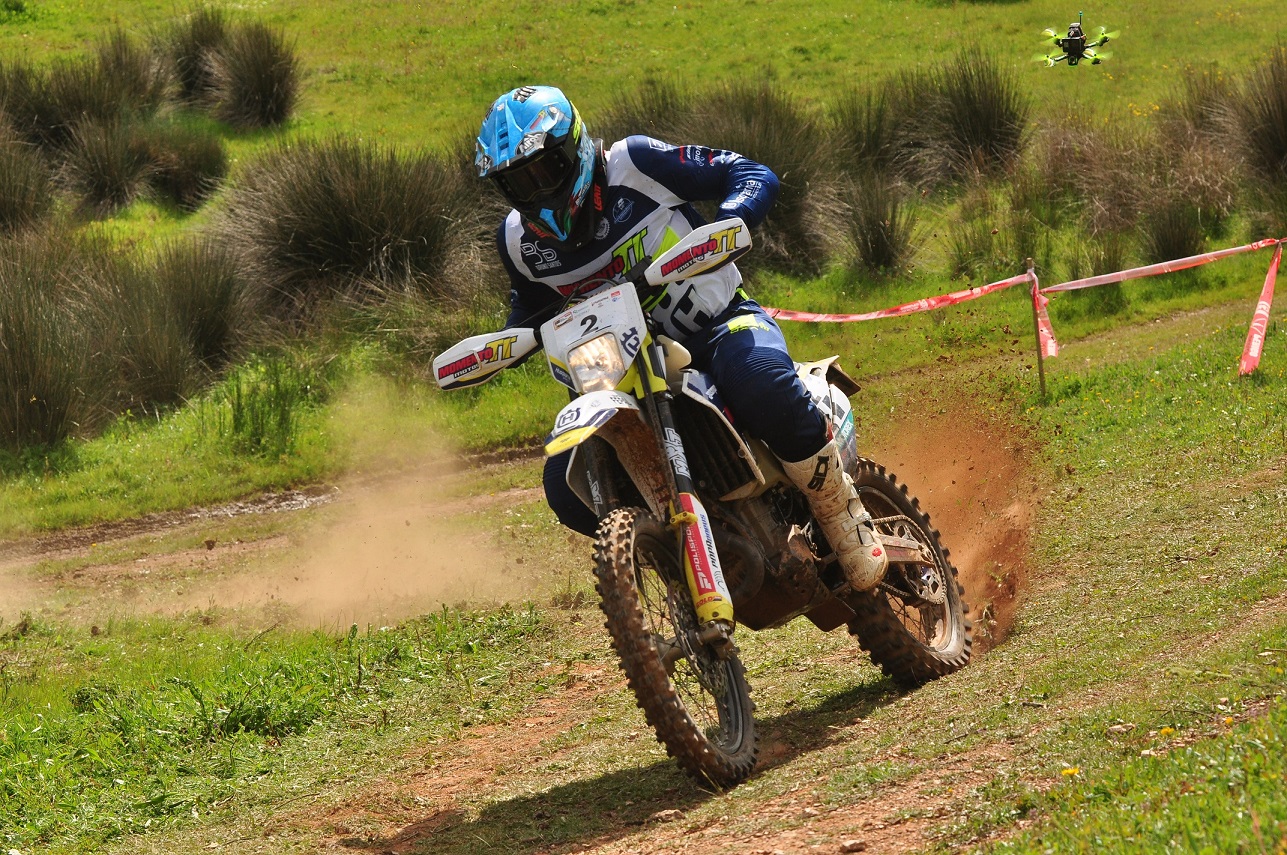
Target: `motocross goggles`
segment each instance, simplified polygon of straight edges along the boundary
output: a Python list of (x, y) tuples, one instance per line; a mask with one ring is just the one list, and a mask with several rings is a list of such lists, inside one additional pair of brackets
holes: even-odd
[(547, 134), (535, 154), (490, 175), (509, 202), (521, 211), (557, 210), (565, 206), (578, 173), (577, 144), (571, 133), (552, 141)]

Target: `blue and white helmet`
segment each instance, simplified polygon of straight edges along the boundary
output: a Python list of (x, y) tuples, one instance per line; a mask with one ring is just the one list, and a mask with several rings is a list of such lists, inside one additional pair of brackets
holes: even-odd
[(593, 216), (582, 216), (593, 182), (597, 150), (574, 106), (558, 88), (544, 86), (522, 86), (495, 100), (485, 117), (477, 139), (476, 164), (478, 176), (491, 179), (506, 198), (538, 233), (573, 248), (586, 244), (593, 230)]

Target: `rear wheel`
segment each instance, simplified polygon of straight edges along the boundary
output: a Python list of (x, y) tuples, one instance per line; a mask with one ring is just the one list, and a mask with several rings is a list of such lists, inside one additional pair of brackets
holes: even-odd
[(858, 615), (849, 623), (849, 630), (887, 675), (904, 687), (915, 687), (963, 668), (971, 658), (972, 628), (957, 572), (927, 514), (920, 509), (919, 502), (883, 467), (869, 460), (859, 460), (851, 474), (863, 504), (880, 532), (918, 541), (933, 559), (933, 567), (911, 564), (891, 564), (883, 581), (871, 591), (848, 596), (847, 601)]
[(600, 524), (595, 550), (595, 573), (607, 626), (630, 686), (658, 738), (684, 770), (699, 781), (720, 788), (730, 788), (748, 777), (754, 766), (758, 748), (753, 716), (754, 709), (743, 668), (731, 640), (704, 644), (684, 574), (675, 534), (644, 509), (628, 508), (612, 511)]

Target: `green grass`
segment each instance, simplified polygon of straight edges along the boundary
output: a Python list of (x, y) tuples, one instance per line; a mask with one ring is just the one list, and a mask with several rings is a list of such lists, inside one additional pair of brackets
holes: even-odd
[(234, 634), (220, 628), (217, 610), (177, 620), (119, 619), (93, 631), (28, 621), (0, 629), (0, 769), (0, 843), (15, 849), (61, 852), (94, 851), (113, 838), (196, 819), (262, 778), (282, 773), (289, 754), (281, 745), (290, 738), (321, 746), (349, 727), (386, 729), (403, 727), (408, 701), (432, 707), (437, 736), (502, 716), (512, 704), (498, 678), (538, 654), (549, 631), (539, 612), (527, 608), (465, 613), (445, 610), (392, 628), (353, 627), (344, 635), (265, 628), (260, 634)]
[[(1144, 851), (1174, 839), (1190, 849), (1273, 851), (1283, 843), (1283, 666), (1287, 629), (1280, 598), (1287, 592), (1286, 383), (1279, 321), (1257, 377), (1238, 380), (1235, 367), (1267, 255), (1221, 262), (1193, 275), (1125, 284), (1121, 310), (1110, 315), (1078, 295), (1057, 296), (1050, 311), (1066, 353), (1048, 364), (1050, 400), (1036, 394), (1029, 306), (1021, 289), (936, 313), (857, 325), (783, 324), (797, 357), (839, 354), (862, 383), (863, 437), (888, 429), (887, 407), (962, 391), (1012, 429), (1030, 457), (1043, 499), (1035, 511), (1033, 573), (1011, 638), (960, 674), (900, 700), (872, 668), (854, 662), (850, 641), (801, 626), (739, 638), (767, 731), (792, 750), (747, 786), (717, 799), (695, 793), (661, 756), (624, 691), (603, 692), (592, 714), (550, 743), (548, 754), (502, 764), (488, 789), (464, 797), (461, 818), (440, 840), (465, 852), (480, 837), (521, 841), (520, 852), (563, 850), (607, 836), (646, 835), (651, 812), (680, 804), (688, 822), (759, 831), (763, 802), (800, 791), (841, 812), (907, 784), (925, 765), (1004, 753), (930, 821), (927, 845), (945, 851), (983, 844), (1008, 851)], [(99, 634), (57, 617), (0, 629), (0, 844), (22, 851), (153, 848), (190, 851), (250, 833), (286, 802), (334, 803), (378, 775), (400, 773), (458, 737), (467, 722), (517, 727), (516, 712), (535, 697), (556, 696), (574, 661), (614, 669), (594, 618), (552, 630), (562, 611), (455, 611), (356, 634), (245, 630), (219, 610), (170, 620), (116, 618)], [(743, 0), (714, 13), (708, 5), (595, 0), (423, 5), (287, 1), (255, 13), (298, 39), (305, 75), (293, 134), (351, 133), (411, 147), (448, 145), (471, 132), (482, 107), (506, 87), (538, 79), (564, 85), (593, 122), (619, 89), (644, 76), (674, 73), (685, 85), (771, 73), (816, 107), (832, 100), (837, 72), (861, 78), (949, 56), (964, 40), (982, 40), (1015, 64), (1042, 117), (1071, 100), (1112, 106), (1122, 123), (1140, 123), (1176, 84), (1181, 67), (1213, 60), (1238, 72), (1274, 45), (1273, 4), (1109, 4), (1086, 20), (1124, 29), (1110, 65), (1071, 70), (1024, 65), (1043, 26), (1064, 27), (1063, 12), (1033, 3), (900, 4)], [(240, 433), (233, 427), (237, 377), (177, 413), (121, 419), (101, 438), (2, 461), (0, 538), (205, 503), (351, 473), (383, 472), (449, 449), (526, 445), (543, 436), (566, 397), (537, 360), (474, 391), (439, 396), (375, 346), (344, 344), (327, 394), (289, 409), (299, 419), (274, 439), (265, 418)], [(29, 12), (3, 21), (0, 54), (49, 60), (77, 55), (112, 23), (159, 26), (176, 13), (172, 3), (28, 2)], [(749, 284), (765, 304), (821, 311), (864, 311), (962, 287), (944, 280), (932, 240), (908, 280), (865, 282), (835, 270), (814, 281), (764, 274)], [(586, 570), (539, 502), (477, 511), (471, 527), (498, 532), (558, 582), (558, 602), (586, 601)], [(106, 227), (123, 244), (180, 232), (205, 220), (138, 202)], [(534, 462), (465, 488), (481, 493), (539, 481)], [(1077, 236), (1061, 231), (1040, 274), (1047, 285), (1061, 277)], [(244, 162), (276, 137), (254, 133), (231, 138), (230, 156)], [(799, 816), (785, 816), (772, 829), (804, 828)], [(307, 847), (316, 829), (291, 829)], [(240, 380), (264, 379), (253, 365)]]
[[(1265, 0), (1230, 7), (1226, 4), (1109, 3), (1087, 13), (1086, 24), (1123, 30), (1112, 61), (1100, 67), (1046, 69), (1028, 61), (1036, 52), (1043, 27), (1065, 28), (1075, 12), (1032, 2), (992, 4), (917, 1), (899, 5), (895, 15), (879, 0), (858, 3), (744, 0), (721, 6), (717, 15), (705, 4), (658, 6), (637, 0), (535, 0), (520, 9), (498, 0), (405, 7), (366, 0), (351, 3), (286, 0), (254, 14), (296, 36), (305, 73), (298, 130), (309, 132), (354, 132), (418, 146), (425, 138), (445, 142), (474, 125), (482, 108), (503, 90), (536, 80), (565, 86), (590, 119), (609, 104), (614, 91), (642, 77), (674, 74), (691, 83), (773, 73), (816, 102), (828, 99), (839, 69), (852, 80), (940, 58), (966, 43), (980, 43), (1015, 64), (1039, 101), (1062, 109), (1069, 99), (1122, 105), (1128, 114), (1149, 112), (1177, 82), (1178, 70), (1215, 61), (1232, 70), (1263, 54), (1276, 43), (1273, 29), (1262, 24), (1277, 8)], [(29, 0), (34, 13), (0, 34), (0, 52), (50, 57), (75, 55), (88, 40), (118, 21), (127, 29), (161, 26), (182, 9), (162, 0), (84, 4), (63, 0)]]

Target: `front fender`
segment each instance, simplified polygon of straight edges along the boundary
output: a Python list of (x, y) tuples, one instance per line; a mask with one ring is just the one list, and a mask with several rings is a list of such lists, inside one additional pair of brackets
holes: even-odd
[(596, 391), (581, 396), (564, 407), (556, 419), (554, 428), (545, 440), (545, 455), (553, 456), (575, 447), (591, 436), (621, 411), (632, 410), (638, 418), (642, 418), (638, 402), (629, 395), (616, 391)]

